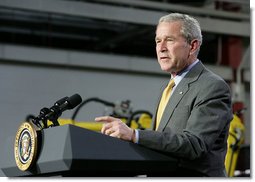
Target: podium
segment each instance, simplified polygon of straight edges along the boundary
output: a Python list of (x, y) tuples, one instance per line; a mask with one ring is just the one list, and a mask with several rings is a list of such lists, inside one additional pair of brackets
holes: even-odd
[(140, 175), (165, 176), (169, 174), (177, 168), (177, 159), (149, 149), (130, 142), (125, 141), (72, 125), (64, 125), (41, 130), (42, 141), (37, 160), (30, 170), (25, 171), (21, 171), (16, 165), (13, 152), (13, 144), (9, 145), (5, 163), (2, 169), (6, 176), (10, 177), (21, 176), (64, 176), (79, 177), (83, 176), (92, 177), (112, 177), (116, 176), (121, 177), (135, 176)]

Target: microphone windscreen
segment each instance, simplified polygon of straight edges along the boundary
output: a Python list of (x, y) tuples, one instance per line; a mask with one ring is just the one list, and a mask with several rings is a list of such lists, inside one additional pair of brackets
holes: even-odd
[(69, 104), (69, 108), (67, 109), (73, 109), (74, 108), (82, 102), (82, 99), (80, 95), (79, 94), (75, 94), (71, 96), (67, 99), (67, 101)]

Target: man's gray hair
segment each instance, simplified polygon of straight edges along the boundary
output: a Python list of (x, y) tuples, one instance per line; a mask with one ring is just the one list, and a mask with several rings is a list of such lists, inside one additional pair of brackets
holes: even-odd
[(190, 16), (185, 14), (176, 13), (173, 13), (166, 15), (160, 18), (159, 23), (164, 22), (171, 22), (178, 21), (182, 22), (182, 25), (181, 32), (183, 36), (187, 41), (189, 43), (191, 43), (192, 40), (197, 39), (200, 43), (201, 46), (202, 42), (202, 37), (200, 25), (198, 21), (194, 18)]

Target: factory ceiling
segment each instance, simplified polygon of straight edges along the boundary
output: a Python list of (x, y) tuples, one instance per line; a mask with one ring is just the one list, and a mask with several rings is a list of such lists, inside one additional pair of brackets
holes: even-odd
[[(22, 45), (60, 49), (82, 51), (98, 52), (142, 57), (155, 58), (155, 46), (154, 39), (157, 20), (161, 15), (176, 11), (183, 11), (199, 18), (203, 24), (202, 28), (204, 41), (200, 54), (200, 58), (209, 64), (217, 64), (219, 53), (219, 46), (222, 46), (222, 41), (229, 36), (241, 37), (245, 44), (249, 44), (249, 28), (250, 24), (249, 11), (243, 9), (244, 4), (237, 4), (234, 8), (242, 8), (235, 10), (238, 12), (217, 11), (211, 8), (207, 10), (203, 7), (213, 6), (204, 0), (188, 1), (180, 4), (179, 1), (133, 1), (122, 0), (116, 1), (107, 0), (103, 1), (90, 1), (38, 0), (38, 4), (30, 0), (21, 0), (17, 1), (13, 0), (2, 0), (0, 3), (0, 43)], [(213, 26), (214, 22), (222, 24), (222, 28)]]

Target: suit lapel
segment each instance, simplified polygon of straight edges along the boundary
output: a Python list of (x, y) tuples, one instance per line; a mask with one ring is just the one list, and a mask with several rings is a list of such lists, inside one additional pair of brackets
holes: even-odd
[(204, 68), (203, 64), (200, 62), (198, 62), (185, 76), (177, 86), (173, 93), (172, 94), (167, 105), (165, 109), (166, 112), (164, 112), (159, 125), (158, 130), (159, 131), (163, 131), (163, 130), (169, 122), (171, 122), (170, 120), (174, 110), (183, 97), (188, 91), (191, 83), (197, 80), (199, 76)]

